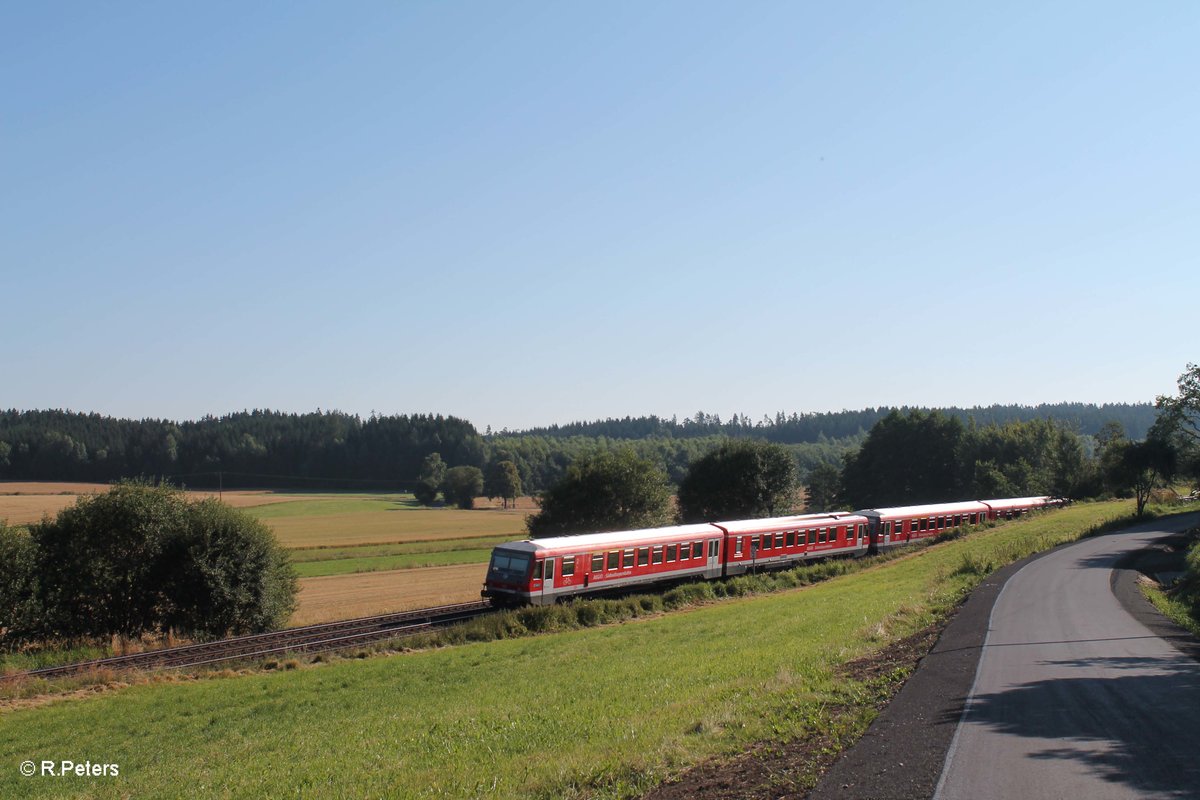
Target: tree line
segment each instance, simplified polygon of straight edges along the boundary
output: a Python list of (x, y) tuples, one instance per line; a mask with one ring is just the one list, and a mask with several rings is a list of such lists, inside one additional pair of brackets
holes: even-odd
[[(535, 428), (519, 433), (500, 432), (497, 437), (530, 436), (557, 439), (576, 437), (602, 437), (611, 439), (688, 438), (722, 437), (737, 438), (757, 438), (781, 444), (814, 443), (835, 440), (861, 440), (874, 425), (893, 412), (929, 411), (934, 409), (902, 407), (880, 407), (834, 412), (777, 414), (754, 420), (747, 415), (736, 413), (723, 422), (721, 416), (700, 411), (690, 418), (648, 416), (616, 418)], [(1032, 406), (1006, 405), (966, 408), (953, 407), (938, 409), (945, 415), (984, 426), (1053, 418), (1082, 435), (1096, 435), (1108, 423), (1117, 422), (1135, 439), (1143, 438), (1155, 420), (1155, 408), (1151, 403), (1117, 404), (1055, 403)]]
[[(455, 417), (429, 414), (360, 417), (335, 411), (296, 414), (259, 410), (183, 422), (158, 419), (131, 420), (65, 411), (0, 411), (0, 480), (44, 480), (109, 482), (134, 477), (160, 478), (194, 488), (239, 487), (272, 488), (332, 487), (411, 490), (416, 487), (425, 458), (436, 451), (449, 467), (474, 467), (485, 473), (499, 462), (511, 461), (526, 492), (541, 492), (563, 479), (570, 464), (589, 453), (629, 448), (664, 469), (672, 485), (679, 485), (693, 461), (732, 438), (753, 438), (786, 445), (803, 475), (821, 466), (836, 467), (865, 441), (868, 430), (892, 411), (885, 408), (825, 414), (783, 415), (754, 422), (739, 414), (724, 423), (718, 416), (701, 413), (683, 422), (647, 417), (550, 427), (523, 433), (480, 434), (471, 423)], [(946, 415), (977, 426), (1052, 417), (1083, 436), (1086, 451), (1106, 422), (1118, 421), (1131, 439), (1141, 439), (1154, 419), (1152, 406), (1060, 404), (1034, 407), (998, 406), (967, 411), (951, 408)]]

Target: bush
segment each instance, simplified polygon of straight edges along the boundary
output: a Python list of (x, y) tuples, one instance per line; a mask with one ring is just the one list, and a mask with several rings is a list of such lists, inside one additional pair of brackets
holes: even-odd
[(0, 616), (0, 642), (13, 643), (35, 637), (43, 615), (39, 597), (35, 571), (36, 549), (30, 537), (25, 531), (10, 527), (0, 520)]
[(268, 527), (248, 515), (213, 500), (191, 503), (179, 489), (126, 482), (104, 494), (82, 497), (54, 519), (32, 527), (31, 537), (35, 550), (35, 566), (44, 612), (42, 635), (67, 638), (116, 635), (132, 637), (174, 629), (183, 633), (213, 636), (257, 632), (278, 627), (291, 615), (297, 586), (294, 571)]

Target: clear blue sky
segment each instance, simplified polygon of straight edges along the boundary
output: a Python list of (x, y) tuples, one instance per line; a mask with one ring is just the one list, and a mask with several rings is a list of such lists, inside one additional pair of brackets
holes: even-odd
[(611, 416), (833, 410), (874, 406), (1153, 400), (1200, 354), (1196, 317), (1200, 274), (1200, 4), (1180, 3), (689, 3), (587, 3), (4, 3), (0, 28), (0, 407), (73, 409), (134, 417), (193, 418), (250, 408), (451, 413), (499, 429)]

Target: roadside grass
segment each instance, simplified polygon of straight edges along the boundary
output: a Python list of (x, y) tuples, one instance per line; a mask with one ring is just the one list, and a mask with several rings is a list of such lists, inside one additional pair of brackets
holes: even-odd
[(335, 660), (235, 678), (139, 685), (87, 699), (12, 711), (0, 716), (0, 765), (45, 758), (76, 758), (121, 764), (120, 779), (25, 779), (13, 768), (0, 769), (0, 796), (175, 796), (185, 787), (222, 796), (534, 797), (631, 797), (705, 759), (733, 754), (756, 742), (789, 743), (833, 730), (836, 747), (858, 738), (872, 718), (880, 687), (845, 679), (842, 666), (943, 618), (992, 568), (1094, 531), (1129, 509), (1129, 502), (1083, 504), (991, 528), (921, 549), (806, 587), (736, 600), (694, 598), (681, 613), (662, 614), (650, 607), (636, 622), (566, 630), (551, 636), (528, 633), (574, 625), (567, 612), (588, 603), (541, 609), (508, 639), (418, 650), (399, 657)]
[[(1184, 571), (1175, 586), (1165, 589), (1155, 583), (1143, 582), (1141, 586), (1144, 594), (1159, 611), (1177, 624), (1190, 631), (1195, 635), (1200, 636), (1200, 540), (1196, 540), (1189, 548), (1185, 556)], [(1200, 530), (1193, 529), (1192, 536), (1196, 535)]]

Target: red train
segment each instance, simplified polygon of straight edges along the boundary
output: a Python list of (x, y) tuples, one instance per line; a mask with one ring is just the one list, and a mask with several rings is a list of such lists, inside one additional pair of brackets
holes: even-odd
[(545, 605), (570, 597), (688, 580), (718, 578), (740, 574), (756, 568), (784, 568), (805, 560), (840, 555), (859, 556), (873, 549), (893, 547), (965, 525), (1016, 517), (1032, 510), (1062, 505), (1062, 500), (1045, 496), (974, 501), (685, 525), (648, 529), (587, 534), (503, 543), (494, 549), (481, 595), (499, 605)]

